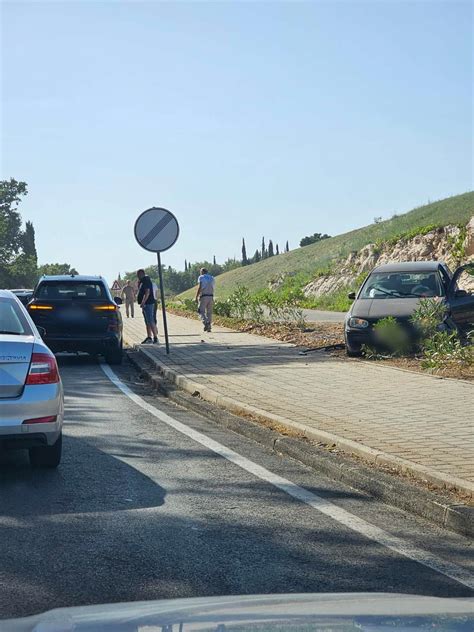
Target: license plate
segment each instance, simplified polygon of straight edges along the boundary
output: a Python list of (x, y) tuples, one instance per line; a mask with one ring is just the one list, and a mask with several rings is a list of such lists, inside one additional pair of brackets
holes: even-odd
[(64, 310), (61, 314), (61, 318), (65, 321), (71, 322), (72, 321), (83, 321), (87, 319), (87, 313), (83, 310), (69, 309), (71, 310)]

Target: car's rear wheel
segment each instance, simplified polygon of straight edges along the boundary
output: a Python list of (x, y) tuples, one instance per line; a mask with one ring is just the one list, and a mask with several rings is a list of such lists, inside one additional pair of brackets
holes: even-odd
[(105, 355), (105, 359), (108, 364), (114, 365), (118, 365), (122, 363), (123, 354), (122, 343), (118, 348), (108, 352)]
[(61, 433), (54, 444), (50, 446), (45, 446), (30, 448), (29, 451), (29, 459), (32, 466), (35, 467), (56, 468), (60, 464), (62, 452), (62, 435)]

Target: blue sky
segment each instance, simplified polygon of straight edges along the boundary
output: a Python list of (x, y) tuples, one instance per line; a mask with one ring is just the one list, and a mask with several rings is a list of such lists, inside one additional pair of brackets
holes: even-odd
[(316, 232), (336, 234), (420, 204), (473, 189), (472, 84), (472, 4), (468, 2), (190, 2), (4, 2), (2, 6), (2, 175), (28, 181), (30, 194), (21, 207), (23, 216), (35, 223), (40, 261), (67, 261), (84, 273), (104, 273), (111, 281), (118, 272), (153, 263), (153, 255), (141, 250), (134, 241), (132, 229), (137, 214), (153, 205), (172, 209), (181, 223), (180, 240), (164, 257), (164, 262), (182, 269), (184, 261), (239, 256), (242, 236), (251, 255), (263, 237), (295, 248), (302, 236)]

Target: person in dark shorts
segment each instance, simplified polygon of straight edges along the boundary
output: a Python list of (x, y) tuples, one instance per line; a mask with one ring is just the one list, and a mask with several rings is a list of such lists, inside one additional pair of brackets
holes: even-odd
[(142, 344), (152, 343), (157, 344), (158, 342), (158, 337), (157, 326), (155, 320), (155, 300), (152, 281), (142, 268), (137, 271), (137, 276), (139, 283), (139, 287), (137, 301), (142, 310), (146, 327), (147, 337), (143, 340)]

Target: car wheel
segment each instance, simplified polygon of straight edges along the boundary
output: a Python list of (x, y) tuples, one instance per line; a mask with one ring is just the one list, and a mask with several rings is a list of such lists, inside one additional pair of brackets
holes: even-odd
[(122, 362), (123, 355), (122, 350), (122, 346), (119, 347), (119, 348), (105, 354), (105, 359), (108, 364), (115, 365), (120, 365)]
[(349, 357), (358, 357), (362, 356), (362, 351), (359, 347), (359, 349), (355, 349), (350, 346), (346, 335), (345, 338), (345, 345), (346, 355)]
[(54, 444), (50, 446), (46, 446), (31, 448), (29, 450), (29, 456), (30, 464), (34, 467), (56, 468), (60, 464), (62, 452), (62, 435), (61, 433)]
[(346, 346), (346, 355), (349, 357), (361, 357), (362, 355), (362, 351), (360, 350), (353, 350)]

